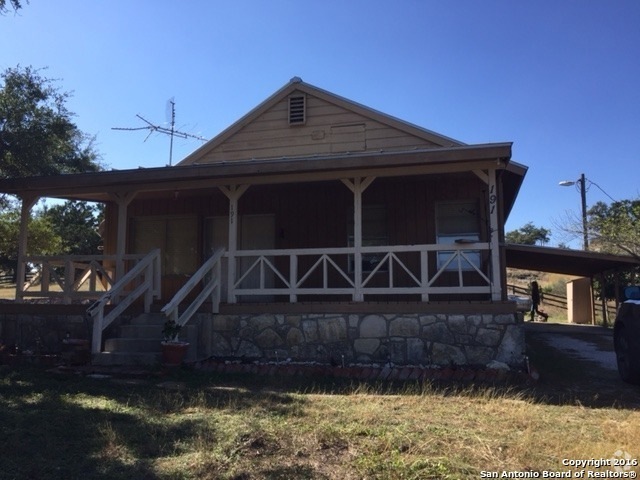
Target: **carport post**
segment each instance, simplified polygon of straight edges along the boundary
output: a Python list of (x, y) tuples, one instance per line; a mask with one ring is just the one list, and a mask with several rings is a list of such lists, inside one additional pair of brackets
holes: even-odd
[(600, 291), (603, 325), (604, 327), (608, 327), (608, 313), (606, 301), (605, 288), (605, 276), (602, 272), (599, 277), (600, 283)]

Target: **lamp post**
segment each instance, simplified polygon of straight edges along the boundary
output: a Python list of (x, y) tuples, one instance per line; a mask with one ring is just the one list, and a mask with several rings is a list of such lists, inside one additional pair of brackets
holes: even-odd
[(568, 186), (579, 185), (580, 189), (581, 199), (583, 238), (584, 251), (589, 251), (588, 229), (587, 216), (586, 193), (587, 188), (586, 181), (589, 181), (589, 186), (594, 185), (612, 201), (617, 202), (614, 198), (605, 191), (596, 183), (586, 178), (584, 173), (575, 181), (570, 181), (566, 180), (558, 182), (560, 186)]
[(584, 250), (589, 251), (588, 229), (587, 218), (586, 193), (585, 176), (583, 172), (578, 180), (574, 181), (567, 181), (567, 180), (559, 182), (559, 186), (572, 186), (578, 184), (580, 187), (581, 200), (582, 218), (583, 238), (583, 242)]

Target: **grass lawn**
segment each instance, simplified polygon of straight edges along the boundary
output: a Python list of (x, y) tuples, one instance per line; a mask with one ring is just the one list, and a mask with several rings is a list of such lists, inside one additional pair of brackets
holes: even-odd
[(179, 370), (136, 377), (93, 378), (72, 374), (58, 374), (36, 369), (0, 367), (0, 478), (9, 479), (375, 479), (481, 478), (481, 471), (567, 470), (561, 459), (610, 459), (617, 450), (629, 452), (634, 459), (640, 459), (640, 412), (630, 405), (604, 399), (592, 390), (557, 395), (552, 385), (540, 385), (539, 391), (482, 387), (449, 387), (410, 383), (402, 385), (356, 384), (334, 380), (220, 375), (199, 371)]

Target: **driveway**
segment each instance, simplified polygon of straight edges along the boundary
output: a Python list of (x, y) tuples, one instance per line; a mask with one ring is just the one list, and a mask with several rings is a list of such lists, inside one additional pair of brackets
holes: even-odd
[(550, 323), (537, 323), (525, 322), (525, 331), (527, 352), (532, 366), (541, 374), (535, 390), (554, 402), (564, 403), (579, 402), (583, 405), (597, 407), (616, 406), (640, 407), (640, 387), (629, 385), (621, 381), (618, 374), (613, 344), (613, 333), (611, 329), (597, 326)]

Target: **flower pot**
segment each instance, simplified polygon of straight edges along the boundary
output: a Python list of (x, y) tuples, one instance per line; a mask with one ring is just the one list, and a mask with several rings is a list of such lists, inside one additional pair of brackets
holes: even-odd
[(162, 363), (167, 366), (177, 366), (181, 365), (186, 355), (189, 346), (189, 342), (161, 342)]

